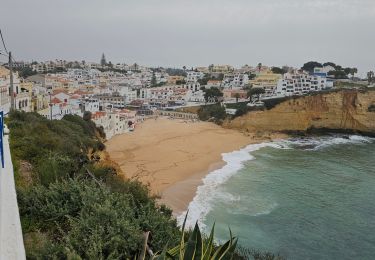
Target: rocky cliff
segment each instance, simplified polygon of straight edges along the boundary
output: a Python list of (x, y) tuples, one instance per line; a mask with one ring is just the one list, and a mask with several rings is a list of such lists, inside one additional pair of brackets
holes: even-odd
[(250, 112), (233, 120), (224, 123), (224, 127), (233, 128), (248, 132), (265, 131), (298, 132), (313, 130), (328, 130), (348, 132), (357, 132), (370, 135), (375, 135), (375, 91), (342, 90), (337, 92), (320, 94), (289, 99), (279, 104), (270, 110)]

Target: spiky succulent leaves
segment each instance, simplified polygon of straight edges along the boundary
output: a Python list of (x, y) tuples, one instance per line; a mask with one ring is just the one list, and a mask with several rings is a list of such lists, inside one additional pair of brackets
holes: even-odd
[(199, 228), (198, 223), (196, 223), (193, 231), (189, 238), (185, 251), (184, 258), (184, 260), (190, 260), (201, 259), (202, 255), (202, 240), (201, 233)]
[(234, 252), (236, 248), (238, 240), (237, 238), (233, 237), (231, 229), (229, 227), (230, 237), (230, 246), (227, 251), (223, 258), (221, 259), (229, 260), (233, 258)]
[(234, 254), (237, 244), (238, 240), (236, 237), (233, 241), (233, 242), (227, 250), (220, 259), (223, 260), (230, 260), (234, 259), (235, 252)]
[(163, 252), (162, 250), (161, 254), (156, 257), (155, 258), (155, 259), (159, 260), (163, 260), (172, 259), (174, 258), (170, 256), (167, 251), (168, 245), (168, 244), (163, 248)]
[(231, 241), (229, 239), (227, 242), (217, 248), (211, 259), (214, 260), (218, 260), (222, 258), (222, 257), (231, 245)]
[(238, 239), (233, 237), (231, 229), (229, 227), (230, 238), (231, 239), (224, 244), (225, 245), (229, 242), (228, 246), (222, 248), (223, 252), (222, 250), (217, 256), (219, 258), (215, 258), (213, 259), (226, 260), (230, 260), (233, 258), (234, 252), (236, 248)]
[(202, 260), (209, 260), (213, 250), (213, 241), (214, 235), (215, 223), (214, 223), (211, 230), (209, 238), (206, 243), (206, 245), (204, 249), (204, 254), (202, 258)]
[(168, 253), (172, 256), (177, 256), (179, 254), (180, 250), (180, 245), (177, 245), (177, 246), (168, 250)]
[(182, 227), (182, 234), (180, 244), (179, 252), (180, 251), (179, 257), (180, 255), (180, 260), (182, 260), (184, 258), (185, 244), (184, 240), (185, 230), (185, 226), (187, 218), (189, 211), (186, 212), (188, 213), (186, 213)]

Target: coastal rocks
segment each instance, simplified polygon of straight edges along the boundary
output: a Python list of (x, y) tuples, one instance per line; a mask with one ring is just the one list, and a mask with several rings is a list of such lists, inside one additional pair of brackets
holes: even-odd
[(375, 107), (375, 91), (369, 91), (363, 92), (355, 90), (343, 90), (337, 92), (292, 98), (281, 103), (272, 109), (264, 111), (260, 111), (250, 112), (245, 115), (224, 123), (224, 127), (237, 129), (250, 132), (263, 131), (298, 132), (303, 132), (311, 130), (324, 131), (357, 132), (371, 135), (375, 135), (375, 113), (373, 108)]

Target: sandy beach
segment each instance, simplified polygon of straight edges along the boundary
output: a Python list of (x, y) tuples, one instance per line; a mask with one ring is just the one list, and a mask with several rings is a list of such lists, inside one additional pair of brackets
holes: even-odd
[(195, 195), (196, 189), (202, 182), (202, 178), (211, 171), (224, 165), (220, 154), (240, 149), (249, 144), (261, 142), (275, 138), (280, 138), (280, 135), (264, 136), (246, 135), (235, 130), (225, 129), (212, 123), (204, 122), (185, 122), (181, 120), (172, 120), (164, 118), (158, 118), (157, 120), (151, 119), (139, 124), (133, 132), (115, 136), (106, 142), (107, 150), (112, 160), (118, 164), (127, 178), (137, 178), (145, 184), (149, 184), (152, 193), (161, 196), (161, 202), (172, 208), (175, 214), (184, 211)]

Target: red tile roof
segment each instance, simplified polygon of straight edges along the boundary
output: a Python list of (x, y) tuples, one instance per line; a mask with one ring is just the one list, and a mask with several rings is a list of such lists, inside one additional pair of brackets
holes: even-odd
[(52, 104), (56, 104), (61, 103), (63, 102), (59, 99), (55, 97), (55, 99), (54, 97), (51, 101)]
[(58, 94), (63, 93), (67, 94), (67, 91), (65, 90), (58, 89), (53, 91), (53, 95), (57, 95)]

